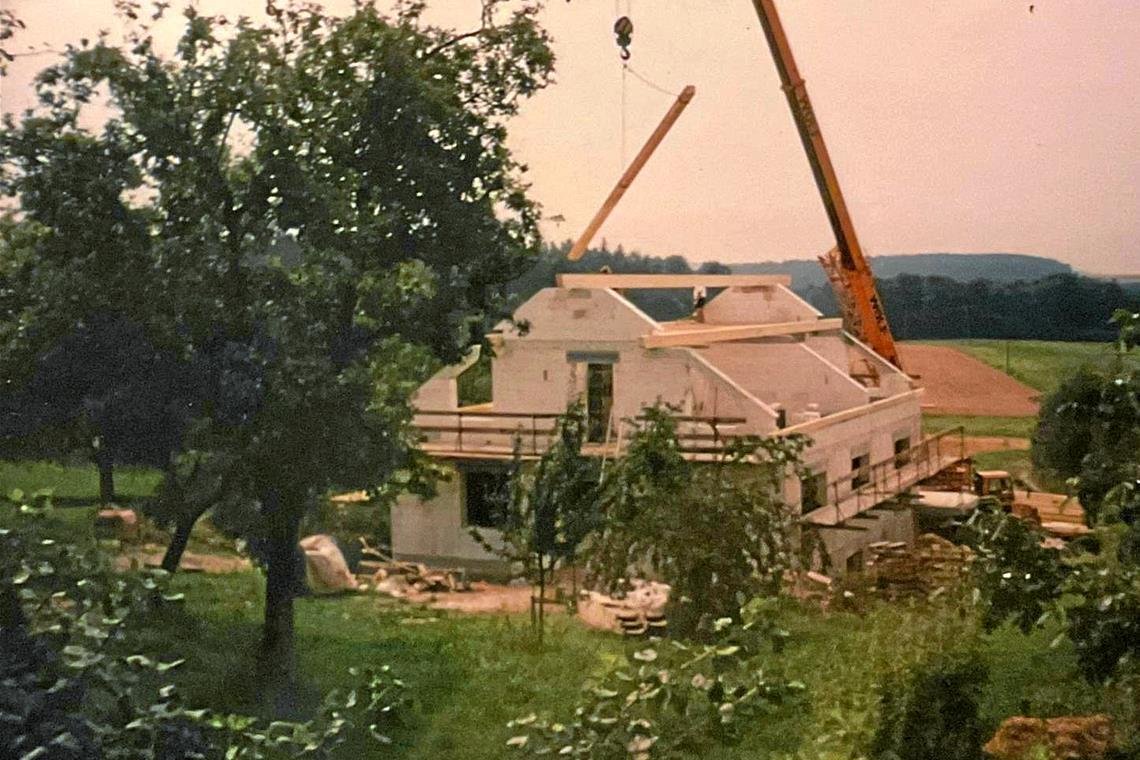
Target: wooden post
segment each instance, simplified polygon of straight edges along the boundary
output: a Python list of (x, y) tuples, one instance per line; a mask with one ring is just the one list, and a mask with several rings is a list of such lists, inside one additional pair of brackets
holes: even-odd
[(691, 85), (685, 87), (653, 133), (625, 171), (615, 187), (568, 254), (568, 260), (578, 260), (583, 256), (590, 242), (621, 199), (624, 194), (684, 110), (695, 94), (695, 88)]

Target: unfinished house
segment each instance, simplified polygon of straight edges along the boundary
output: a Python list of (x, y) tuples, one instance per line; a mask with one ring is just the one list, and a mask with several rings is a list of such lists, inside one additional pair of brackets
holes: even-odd
[[(843, 331), (840, 319), (827, 319), (787, 288), (791, 280), (780, 275), (560, 275), (557, 286), (540, 291), (516, 310), (514, 324), (505, 323), (488, 338), (495, 351), (491, 363), (492, 397), (489, 403), (460, 407), (457, 381), (476, 359), (443, 370), (418, 389), (415, 422), (422, 434), (424, 450), (452, 470), (432, 500), (404, 495), (392, 510), (393, 552), (402, 559), (488, 570), (497, 560), (469, 535), (472, 525), (494, 539), (494, 510), (488, 496), (501, 486), (517, 440), (522, 457), (538, 457), (546, 446), (557, 418), (575, 398), (585, 400), (590, 453), (620, 457), (629, 426), (645, 407), (661, 401), (676, 407), (681, 438), (706, 451), (710, 443), (745, 434), (773, 436), (802, 433), (813, 441), (805, 456), (811, 474), (802, 480), (789, 473), (785, 496), (800, 507), (805, 525), (820, 531), (834, 573), (862, 566), (862, 549), (875, 541), (913, 541), (914, 513), (893, 498), (960, 456), (939, 438), (922, 439), (919, 394), (908, 376)], [(691, 319), (655, 322), (622, 294), (640, 288), (693, 289), (696, 305)]]

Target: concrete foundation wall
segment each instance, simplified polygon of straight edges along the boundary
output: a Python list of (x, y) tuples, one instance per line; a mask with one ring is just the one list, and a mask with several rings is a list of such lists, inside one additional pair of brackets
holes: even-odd
[(866, 529), (860, 530), (825, 528), (818, 529), (830, 564), (827, 571), (833, 576), (841, 576), (845, 574), (848, 560), (858, 553), (864, 551), (869, 544), (880, 541), (901, 542), (912, 545), (916, 537), (916, 523), (913, 509), (879, 509), (871, 511), (870, 516), (856, 518), (849, 521), (849, 525)]
[[(409, 493), (401, 495), (391, 509), (392, 546), (395, 558), (414, 560), (429, 558), (436, 564), (463, 564), (463, 560), (473, 560), (482, 563), (497, 559), (495, 555), (490, 554), (471, 536), (465, 522), (464, 483), (462, 470), (451, 466), (449, 479), (438, 483), (436, 496), (427, 500)], [(500, 534), (496, 531), (480, 527), (481, 534), (493, 545), (500, 544)]]

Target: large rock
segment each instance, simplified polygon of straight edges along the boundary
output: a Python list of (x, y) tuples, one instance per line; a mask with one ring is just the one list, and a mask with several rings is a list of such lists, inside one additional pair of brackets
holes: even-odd
[(1082, 760), (1094, 760), (1104, 757), (1113, 745), (1113, 732), (1110, 718), (1105, 715), (1071, 716), (1046, 719), (1023, 717), (1012, 717), (1003, 722), (994, 736), (984, 747), (985, 752), (1000, 760), (1028, 760), (1039, 757), (1036, 753), (1043, 748), (1049, 751), (1048, 757), (1057, 760), (1066, 760), (1078, 758)]
[(315, 594), (331, 594), (358, 589), (358, 582), (349, 569), (344, 557), (333, 538), (327, 535), (318, 534), (303, 538), (299, 543), (304, 552), (306, 563), (306, 580), (310, 590)]

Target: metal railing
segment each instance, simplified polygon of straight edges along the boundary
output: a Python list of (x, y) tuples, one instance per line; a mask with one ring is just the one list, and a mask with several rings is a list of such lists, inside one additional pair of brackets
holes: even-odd
[[(550, 445), (557, 428), (557, 420), (563, 414), (483, 411), (470, 409), (450, 410), (420, 410), (415, 411), (413, 424), (423, 435), (427, 451), (445, 451), (458, 454), (510, 454), (516, 451), (523, 457), (539, 457)], [(747, 423), (745, 418), (735, 417), (674, 415), (673, 419), (679, 423), (678, 437), (682, 453), (693, 455), (722, 453), (728, 443), (739, 436), (722, 428)], [(605, 441), (583, 444), (583, 453), (611, 456), (622, 453), (629, 437), (622, 437), (614, 425), (610, 425), (611, 432)]]
[(952, 463), (965, 459), (964, 427), (959, 426), (926, 437), (905, 451), (893, 454), (890, 458), (865, 466), (827, 484), (827, 503), (818, 508), (834, 508), (837, 523), (844, 519), (842, 505), (854, 503), (856, 513), (869, 509), (902, 493), (913, 485), (936, 475)]

